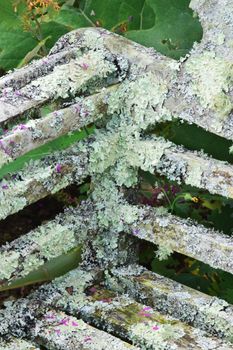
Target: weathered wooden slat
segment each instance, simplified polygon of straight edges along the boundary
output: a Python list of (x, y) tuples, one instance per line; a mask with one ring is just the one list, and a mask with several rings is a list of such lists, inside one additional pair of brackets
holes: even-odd
[[(87, 322), (91, 321), (95, 325), (122, 338), (130, 340), (137, 346), (144, 349), (177, 349), (206, 349), (207, 343), (210, 349), (224, 349), (224, 345), (228, 349), (233, 348), (233, 346), (215, 338), (208, 338), (204, 332), (195, 329), (182, 323), (176, 319), (161, 314), (157, 312), (150, 307), (138, 303), (126, 296), (120, 296), (110, 290), (103, 289), (99, 286), (95, 284), (89, 288), (83, 289), (79, 282), (83, 272), (76, 270), (66, 276), (60, 278), (49, 286), (48, 294), (54, 293), (54, 288), (59, 294), (53, 300), (57, 308), (60, 308), (74, 315), (80, 315)], [(72, 286), (72, 292), (66, 290), (68, 286)]]
[[(75, 317), (75, 315), (80, 315), (83, 319), (103, 328), (109, 332), (132, 341), (134, 345), (144, 349), (204, 349), (219, 349), (224, 350), (233, 348), (231, 344), (219, 339), (212, 337), (207, 337), (205, 332), (188, 326), (173, 318), (161, 314), (146, 305), (140, 304), (126, 296), (119, 296), (111, 290), (104, 289), (97, 284), (98, 278), (98, 271), (88, 272), (84, 270), (77, 269), (58, 279), (49, 285), (42, 287), (26, 299), (22, 299), (10, 304), (0, 313), (0, 335), (9, 334), (35, 339), (40, 338), (40, 331), (42, 328), (42, 338), (45, 333), (46, 341), (51, 341), (53, 345), (54, 337), (58, 342), (59, 338), (58, 333), (60, 333), (60, 340), (64, 339), (68, 341), (71, 330), (75, 330), (79, 321), (60, 313), (58, 323), (52, 310), (54, 306), (58, 310), (66, 310)], [(52, 335), (54, 329), (58, 329), (55, 336)], [(48, 322), (44, 329), (44, 319)], [(64, 336), (61, 336), (64, 328)], [(67, 336), (65, 332), (67, 326)], [(40, 321), (36, 322), (39, 317)], [(51, 333), (47, 332), (51, 329)]]
[(24, 277), (33, 271), (37, 269), (49, 261), (79, 246), (81, 251), (81, 243), (86, 239), (84, 223), (85, 221), (81, 209), (72, 208), (65, 210), (65, 213), (60, 214), (54, 219), (45, 224), (44, 224), (13, 241), (4, 245), (0, 249), (0, 290), (2, 284), (5, 287), (15, 280)]
[[(203, 6), (193, 1), (191, 5), (202, 12), (202, 20), (205, 24), (205, 30), (211, 32), (209, 23), (218, 23), (210, 51), (207, 44), (210, 40), (210, 35), (208, 34), (208, 40), (203, 39), (202, 44), (196, 45), (189, 58), (179, 63), (174, 60), (166, 58), (157, 53), (151, 49), (147, 49), (142, 46), (117, 35), (100, 28), (79, 29), (67, 34), (60, 39), (51, 52), (55, 53), (59, 50), (82, 46), (87, 47), (91, 47), (91, 43), (98, 42), (98, 45), (108, 50), (113, 54), (125, 57), (129, 62), (135, 66), (139, 66), (141, 70), (141, 74), (149, 71), (155, 73), (154, 79), (157, 79), (158, 73), (168, 88), (169, 92), (164, 101), (164, 105), (173, 117), (182, 119), (200, 126), (208, 131), (229, 139), (233, 140), (233, 114), (231, 113), (232, 98), (229, 85), (231, 74), (231, 63), (229, 59), (229, 49), (231, 40), (229, 36), (230, 29), (225, 26), (225, 17), (229, 17), (229, 23), (232, 22), (232, 16), (227, 9), (232, 7), (231, 0), (224, 0), (226, 3), (223, 9), (222, 5), (218, 4), (222, 16), (217, 17), (218, 11), (214, 8), (207, 1)], [(211, 67), (207, 77), (204, 76), (206, 69), (201, 66), (201, 63)], [(219, 76), (218, 80), (214, 79), (214, 72)], [(202, 63), (200, 61), (201, 54), (204, 59)], [(222, 40), (218, 41), (221, 36)], [(213, 77), (210, 81), (210, 76)]]
[(69, 49), (66, 51), (59, 52), (53, 55), (48, 56), (38, 60), (35, 60), (28, 65), (19, 69), (15, 69), (13, 72), (11, 71), (0, 79), (0, 89), (1, 95), (4, 95), (4, 89), (12, 87), (17, 90), (21, 88), (29, 83), (33, 80), (45, 75), (52, 71), (56, 65), (67, 63), (72, 59), (74, 59), (79, 55), (81, 55), (81, 53), (77, 51), (77, 48), (73, 49)]
[[(214, 159), (201, 152), (193, 151), (189, 151), (184, 148), (166, 140), (161, 137), (151, 137), (147, 139), (140, 139), (138, 140), (133, 137), (129, 138), (114, 130), (113, 132), (102, 134), (101, 143), (97, 138), (97, 142), (93, 144), (93, 150), (90, 154), (90, 160), (95, 166), (94, 170), (101, 173), (105, 169), (118, 163), (122, 163), (122, 169), (126, 164), (135, 168), (140, 168), (151, 173), (158, 172), (179, 183), (183, 182), (189, 185), (207, 190), (212, 194), (218, 194), (226, 197), (233, 198), (233, 165), (226, 162)], [(125, 145), (124, 152), (122, 152), (122, 144)]]
[(14, 177), (14, 175), (10, 181), (3, 180), (1, 184), (0, 195), (0, 219), (3, 219), (9, 215), (18, 212), (26, 206), (35, 202), (40, 199), (45, 197), (50, 194), (56, 192), (72, 183), (80, 184), (89, 173), (88, 168), (88, 163), (89, 157), (88, 155), (89, 141), (81, 145), (83, 146), (75, 144), (64, 151), (56, 152), (46, 157), (41, 160), (32, 162)]
[(155, 208), (145, 207), (141, 214), (137, 223), (130, 227), (124, 230), (140, 238), (161, 246), (169, 252), (176, 251), (180, 253), (194, 258), (208, 264), (213, 267), (221, 269), (228, 272), (233, 273), (233, 242), (232, 238), (221, 233), (213, 229), (207, 228), (200, 224), (198, 224), (192, 220), (180, 218), (174, 215), (161, 213), (160, 208)]
[(0, 349), (3, 350), (39, 350), (41, 349), (37, 346), (27, 341), (20, 339), (15, 338), (11, 338), (7, 341), (1, 341), (0, 339)]
[(45, 314), (42, 321), (38, 322), (39, 329), (31, 337), (35, 337), (37, 342), (45, 346), (49, 349), (60, 350), (74, 350), (78, 349), (83, 350), (125, 350), (129, 349), (136, 350), (140, 350), (134, 346), (119, 339), (105, 332), (91, 326), (81, 320), (63, 313), (52, 310)]
[[(37, 107), (49, 100), (56, 98), (67, 98), (78, 93), (86, 90), (95, 91), (95, 88), (115, 83), (122, 79), (128, 68), (126, 62), (124, 61), (122, 66), (123, 68), (121, 72), (118, 71), (117, 65), (113, 63), (113, 58), (110, 54), (110, 59), (106, 57), (108, 53), (104, 52), (94, 51), (89, 51), (89, 52), (80, 57), (71, 60), (67, 63), (62, 65), (56, 66), (52, 72), (33, 81), (24, 87), (16, 91), (12, 88), (8, 88), (0, 99), (0, 105), (1, 111), (0, 122), (3, 122), (32, 108)], [(99, 70), (95, 70), (97, 66)]]
[[(208, 190), (211, 194), (219, 194), (226, 197), (233, 198), (233, 166), (226, 162), (211, 158), (204, 154), (199, 152), (185, 150), (184, 148), (168, 142), (165, 143), (163, 139), (159, 139), (155, 140), (141, 141), (141, 147), (135, 148), (140, 150), (138, 161), (142, 161), (142, 167), (155, 168), (160, 173), (166, 176), (170, 179), (180, 182), (184, 182), (189, 185)], [(151, 163), (150, 165), (148, 159)]]
[(77, 103), (69, 107), (49, 113), (49, 114), (42, 118), (30, 120), (30, 121), (22, 125), (17, 126), (0, 140), (0, 167), (6, 163), (13, 160), (22, 155), (60, 136), (72, 131), (77, 130), (102, 117), (106, 113), (107, 107), (107, 99), (110, 93), (113, 92), (116, 87), (115, 86), (105, 89), (103, 89), (98, 93), (82, 99)]
[(111, 275), (107, 275), (106, 283), (109, 288), (117, 292), (126, 293), (131, 297), (152, 307), (164, 314), (168, 314), (196, 327), (206, 331), (211, 334), (227, 338), (232, 339), (233, 335), (233, 306), (222, 300), (205, 294), (167, 278), (152, 272), (138, 265), (129, 265), (129, 266), (118, 268), (111, 270)]

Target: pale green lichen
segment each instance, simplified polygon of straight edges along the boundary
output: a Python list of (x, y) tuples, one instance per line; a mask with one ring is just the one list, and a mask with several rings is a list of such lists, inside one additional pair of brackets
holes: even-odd
[(130, 332), (133, 342), (141, 346), (141, 349), (150, 350), (156, 349), (157, 350), (178, 350), (178, 345), (174, 344), (175, 340), (182, 338), (185, 334), (184, 330), (180, 327), (173, 324), (157, 324), (151, 321), (144, 323), (139, 323), (131, 327)]
[(18, 339), (14, 338), (16, 339), (11, 339), (10, 341), (6, 342), (2, 341), (2, 343), (0, 340), (0, 349), (3, 350), (39, 350), (40, 348), (35, 345), (32, 344), (22, 339)]
[(20, 254), (16, 251), (11, 251), (13, 252), (5, 252), (1, 255), (0, 264), (0, 280), (9, 279), (14, 271), (18, 267)]
[(233, 81), (233, 62), (227, 61), (220, 57), (216, 56), (214, 52), (205, 52), (198, 56), (194, 56), (190, 57), (186, 65), (187, 71), (191, 76), (193, 80), (192, 84), (194, 93), (196, 93), (200, 100), (201, 105), (205, 108), (209, 108), (217, 112), (220, 118), (225, 118), (229, 113), (232, 110), (233, 106), (231, 99), (227, 94)]

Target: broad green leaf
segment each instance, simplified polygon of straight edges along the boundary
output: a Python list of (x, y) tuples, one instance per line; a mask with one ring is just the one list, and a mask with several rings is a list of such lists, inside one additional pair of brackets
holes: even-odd
[[(126, 37), (139, 43), (149, 47), (153, 47), (158, 51), (167, 56), (177, 59), (187, 54), (195, 41), (200, 41), (202, 34), (202, 28), (198, 20), (195, 16), (193, 12), (188, 6), (190, 1), (188, 0), (144, 0), (144, 5), (140, 14), (141, 20), (139, 30), (130, 31), (125, 33)], [(153, 26), (151, 24), (151, 19), (152, 15), (148, 16), (149, 12), (154, 14)], [(151, 27), (149, 29), (148, 21), (148, 17), (150, 22)]]
[(63, 275), (69, 271), (77, 267), (81, 261), (81, 246), (78, 246), (67, 253), (59, 256), (47, 262), (36, 270), (31, 272), (26, 276), (22, 278), (16, 280), (9, 285), (2, 285), (0, 288), (0, 292), (13, 289), (18, 288), (37, 283), (41, 283), (47, 281), (49, 281), (55, 278)]

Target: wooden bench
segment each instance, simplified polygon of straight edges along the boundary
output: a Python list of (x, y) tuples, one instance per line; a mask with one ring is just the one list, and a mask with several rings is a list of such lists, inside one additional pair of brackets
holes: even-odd
[[(168, 179), (193, 186), (233, 199), (233, 166), (229, 163), (212, 158), (202, 152), (190, 151), (163, 138), (146, 136), (145, 130), (156, 123), (179, 118), (229, 140), (233, 140), (232, 87), (233, 66), (232, 61), (232, 33), (233, 13), (230, 0), (220, 1), (193, 1), (190, 5), (199, 15), (204, 31), (202, 42), (195, 45), (188, 59), (178, 62), (103, 29), (95, 28), (80, 29), (61, 37), (48, 56), (1, 78), (0, 122), (11, 129), (0, 139), (0, 166), (4, 165), (58, 137), (82, 128), (94, 122), (98, 122), (98, 131), (64, 150), (55, 152), (29, 164), (17, 174), (2, 181), (0, 195), (0, 219), (4, 219), (31, 204), (74, 183), (79, 185), (90, 175), (93, 189), (89, 198), (75, 208), (68, 208), (53, 219), (0, 248), (0, 279), (2, 287), (10, 284), (72, 249), (83, 250), (80, 267), (42, 286), (25, 298), (6, 302), (0, 313), (0, 349), (96, 349), (233, 349), (233, 306), (223, 300), (210, 296), (152, 272), (138, 264), (138, 244), (141, 239), (158, 245), (161, 252), (178, 252), (233, 274), (233, 242), (232, 238), (189, 219), (180, 218), (161, 209), (132, 203), (132, 189), (136, 184), (138, 169), (165, 175)], [(56, 110), (41, 117), (41, 107), (56, 101)], [(36, 118), (29, 119), (36, 110)]]

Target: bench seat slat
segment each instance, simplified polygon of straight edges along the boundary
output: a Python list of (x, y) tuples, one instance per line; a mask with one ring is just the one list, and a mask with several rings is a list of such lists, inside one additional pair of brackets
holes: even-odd
[(164, 314), (168, 314), (185, 322), (219, 337), (232, 338), (233, 334), (233, 306), (222, 300), (210, 296), (172, 280), (157, 274), (137, 265), (131, 265), (111, 270), (111, 277), (107, 276), (106, 284), (109, 288), (121, 293), (127, 293), (131, 297), (152, 307)]

